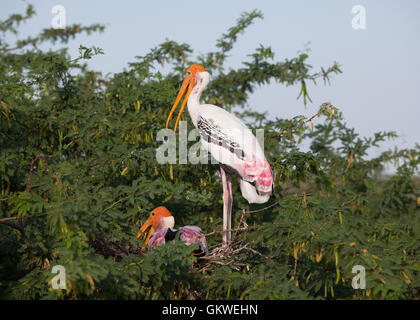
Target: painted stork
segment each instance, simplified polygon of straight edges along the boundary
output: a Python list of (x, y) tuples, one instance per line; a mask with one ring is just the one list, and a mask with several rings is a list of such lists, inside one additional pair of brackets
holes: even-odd
[[(145, 243), (150, 251), (155, 245), (165, 244), (166, 242), (174, 240), (177, 234), (180, 233), (179, 239), (189, 245), (195, 245), (200, 248), (196, 250), (193, 253), (198, 256), (204, 255), (208, 253), (208, 249), (206, 240), (202, 231), (198, 226), (185, 226), (178, 229), (174, 229), (175, 219), (166, 207), (160, 206), (151, 211), (149, 217), (141, 227), (137, 235), (139, 239), (143, 234), (146, 238)], [(147, 229), (150, 229), (147, 235), (146, 236)]]
[(273, 172), (258, 141), (249, 128), (239, 119), (222, 108), (209, 104), (199, 104), (200, 96), (209, 83), (210, 75), (203, 66), (195, 64), (188, 68), (183, 82), (166, 122), (166, 129), (174, 112), (185, 92), (185, 97), (175, 123), (175, 133), (181, 116), (186, 104), (193, 123), (198, 131), (202, 146), (219, 162), (223, 188), (223, 230), (228, 230), (221, 236), (225, 247), (231, 239), (231, 231), (232, 193), (232, 174), (239, 177), (241, 193), (249, 203), (266, 203), (273, 193)]

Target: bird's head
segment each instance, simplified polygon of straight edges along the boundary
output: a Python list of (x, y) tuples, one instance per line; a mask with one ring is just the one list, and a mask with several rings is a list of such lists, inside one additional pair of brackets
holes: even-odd
[(164, 228), (174, 228), (174, 218), (166, 207), (161, 206), (152, 210), (148, 218), (145, 223), (141, 226), (136, 238), (140, 238), (143, 235), (145, 239), (145, 244), (149, 243), (150, 236), (157, 230)]
[(176, 108), (186, 91), (186, 94), (184, 99), (179, 113), (175, 124), (174, 131), (176, 131), (181, 115), (184, 109), (187, 102), (189, 96), (192, 90), (196, 84), (197, 78), (197, 73), (202, 72), (206, 72), (206, 69), (202, 66), (197, 64), (193, 64), (187, 69), (185, 77), (180, 90), (175, 101), (173, 106), (167, 119), (166, 126), (167, 129), (170, 120)]

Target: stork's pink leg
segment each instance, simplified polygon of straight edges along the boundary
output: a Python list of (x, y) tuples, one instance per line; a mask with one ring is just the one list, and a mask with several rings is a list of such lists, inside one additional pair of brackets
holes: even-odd
[[(227, 229), (229, 230), (233, 229), (231, 227), (231, 219), (233, 202), (232, 185), (232, 178), (230, 174), (228, 173), (227, 172), (227, 176), (228, 196), (227, 224)], [(227, 234), (227, 241), (230, 242), (231, 240), (231, 231), (228, 231)]]
[[(220, 170), (221, 174), (223, 189), (223, 231), (228, 230), (228, 216), (229, 196), (229, 190), (226, 177), (226, 173), (222, 167), (223, 166), (220, 166)], [(223, 232), (222, 235), (222, 242), (223, 246), (227, 246), (228, 240), (228, 236), (227, 232)]]

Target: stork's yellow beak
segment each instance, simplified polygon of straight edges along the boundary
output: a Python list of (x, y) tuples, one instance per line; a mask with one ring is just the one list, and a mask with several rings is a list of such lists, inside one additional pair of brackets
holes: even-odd
[(169, 121), (170, 121), (175, 110), (185, 92), (186, 94), (184, 99), (179, 113), (175, 124), (174, 131), (176, 132), (177, 127), (181, 116), (187, 102), (190, 94), (192, 90), (195, 85), (196, 73), (199, 72), (203, 72), (207, 70), (202, 66), (197, 64), (194, 64), (189, 67), (187, 71), (183, 82), (174, 104), (167, 119), (166, 128), (168, 128)]
[(175, 133), (181, 116), (189, 97), (194, 85), (194, 77), (192, 73), (190, 71), (190, 74), (187, 73), (186, 77), (185, 77), (180, 90), (175, 101), (173, 106), (167, 119), (166, 126), (167, 129), (168, 127), (169, 121), (170, 121), (175, 110), (185, 92), (187, 91), (187, 92), (184, 99), (179, 113), (177, 117), (174, 129)]
[[(140, 238), (143, 234), (145, 241), (143, 242), (147, 245), (151, 236), (155, 231), (154, 222), (154, 216), (150, 216), (146, 221), (141, 227), (140, 230), (137, 235), (136, 238)], [(141, 250), (144, 251), (146, 247), (142, 247)], [(149, 232), (147, 234), (146, 231), (150, 228)]]

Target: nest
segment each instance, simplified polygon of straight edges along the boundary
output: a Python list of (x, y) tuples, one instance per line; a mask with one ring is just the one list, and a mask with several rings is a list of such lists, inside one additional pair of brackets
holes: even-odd
[[(243, 257), (250, 252), (265, 258), (270, 259), (256, 250), (250, 247), (250, 242), (246, 241), (246, 237), (239, 237), (243, 234), (255, 230), (248, 227), (248, 226), (244, 220), (244, 216), (247, 212), (243, 210), (240, 220), (236, 229), (226, 230), (234, 233), (231, 241), (225, 246), (221, 243), (217, 245), (206, 255), (199, 258), (197, 263), (194, 267), (199, 273), (211, 272), (212, 266), (217, 265), (228, 266), (234, 270), (239, 271), (244, 268), (249, 272), (250, 266)], [(206, 237), (222, 234), (227, 231), (214, 231), (204, 235)]]

